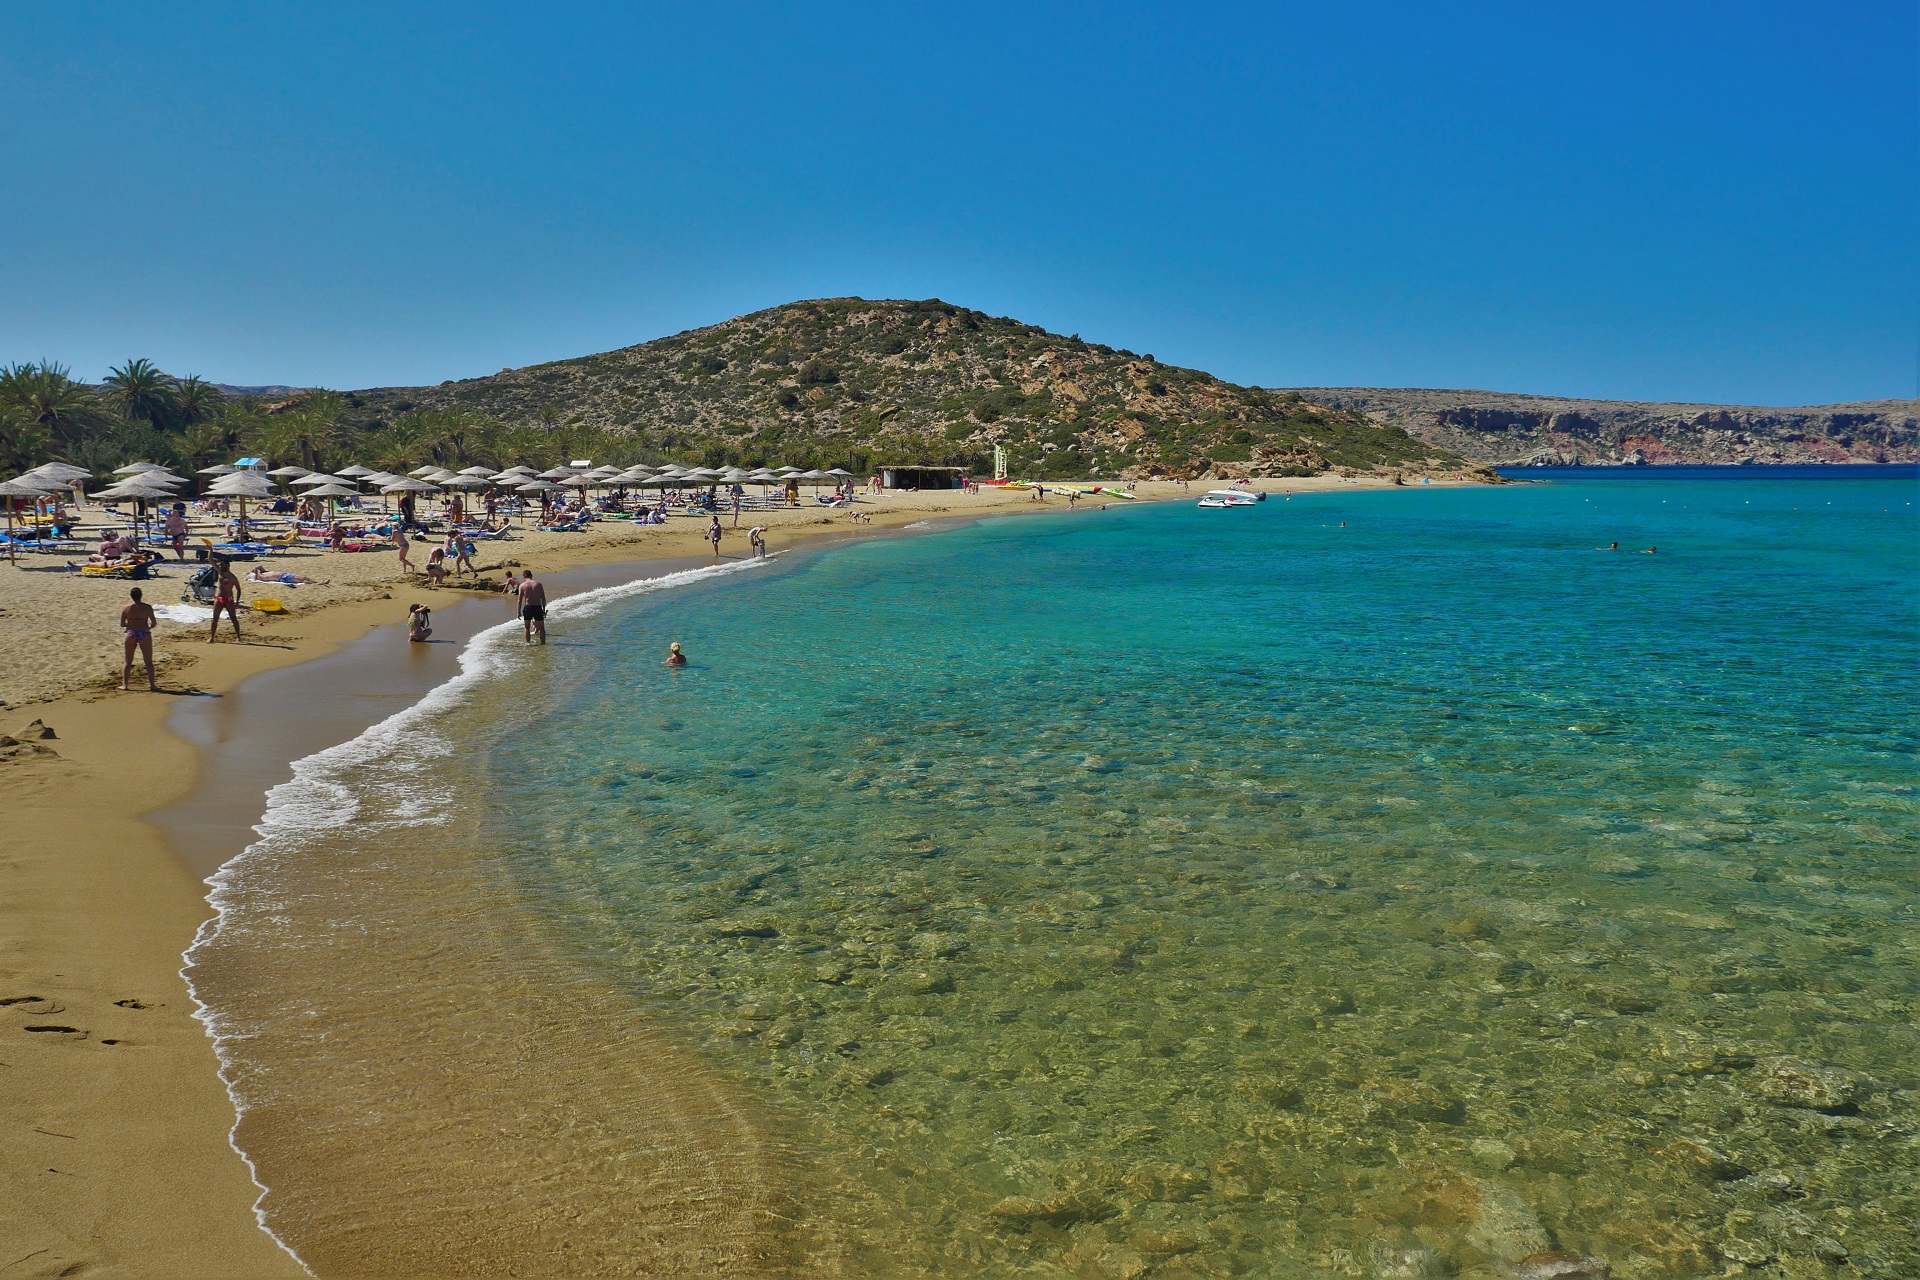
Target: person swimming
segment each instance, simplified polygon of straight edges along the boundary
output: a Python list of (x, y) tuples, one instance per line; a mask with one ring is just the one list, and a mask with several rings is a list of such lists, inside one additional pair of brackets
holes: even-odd
[(671, 642), (669, 653), (663, 665), (678, 667), (687, 665), (687, 659), (679, 642)]

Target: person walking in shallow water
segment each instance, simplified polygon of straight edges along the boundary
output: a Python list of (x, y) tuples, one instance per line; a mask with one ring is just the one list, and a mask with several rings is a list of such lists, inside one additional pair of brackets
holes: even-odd
[(547, 600), (544, 585), (536, 580), (532, 570), (527, 569), (517, 587), (524, 638), (530, 645), (537, 630), (540, 645), (548, 643), (545, 624)]
[(123, 627), (124, 655), (121, 690), (127, 691), (135, 652), (143, 656), (149, 692), (155, 689), (155, 678), (152, 642), (152, 633), (157, 618), (152, 607), (144, 602), (141, 588), (135, 587), (130, 590), (130, 603), (122, 607), (119, 624)]

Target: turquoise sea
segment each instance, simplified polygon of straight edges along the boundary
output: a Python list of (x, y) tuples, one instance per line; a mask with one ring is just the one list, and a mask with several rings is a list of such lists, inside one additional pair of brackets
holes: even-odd
[[(1910, 1276), (1920, 1274), (1920, 950), (1915, 642), (1920, 638), (1920, 490), (1910, 467), (1806, 474), (1575, 470), (1505, 487), (1301, 494), (1225, 512), (1172, 504), (1010, 518), (799, 553), (751, 571), (622, 598), (556, 628), (546, 652), (504, 651), (412, 775), (426, 791), (484, 796), (467, 817), (491, 868), (462, 908), (469, 922), (509, 899), (565, 961), (621, 997), (583, 1036), (632, 1020), (664, 1027), (783, 1134), (796, 1219), (834, 1270), (867, 1275), (1418, 1277), (1612, 1276)], [(264, 858), (228, 894), (232, 929), (286, 903)], [(228, 1053), (270, 1075), (273, 1036)], [(693, 657), (684, 671), (659, 664), (670, 639)]]

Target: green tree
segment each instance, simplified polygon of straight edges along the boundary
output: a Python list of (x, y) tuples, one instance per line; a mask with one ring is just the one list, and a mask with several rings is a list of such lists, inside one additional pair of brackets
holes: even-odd
[(343, 434), (342, 421), (345, 405), (341, 397), (331, 391), (317, 391), (300, 404), (268, 418), (260, 437), (261, 447), (271, 459), (281, 462), (292, 462), (312, 470), (322, 469), (322, 459), (340, 443)]
[(0, 367), (0, 403), (13, 406), (52, 437), (56, 447), (76, 447), (90, 432), (104, 428), (111, 419), (92, 389), (72, 379), (66, 367), (43, 361), (37, 364), (19, 363)]
[(177, 406), (175, 380), (144, 357), (127, 360), (123, 366), (112, 368), (105, 382), (108, 400), (122, 417), (130, 421), (145, 421), (162, 428), (171, 425)]
[(205, 422), (218, 416), (225, 404), (225, 398), (218, 388), (195, 375), (190, 375), (177, 381), (174, 390), (173, 424), (178, 427), (186, 427)]
[(30, 469), (52, 458), (53, 436), (23, 410), (12, 404), (0, 404), (0, 469), (9, 475)]

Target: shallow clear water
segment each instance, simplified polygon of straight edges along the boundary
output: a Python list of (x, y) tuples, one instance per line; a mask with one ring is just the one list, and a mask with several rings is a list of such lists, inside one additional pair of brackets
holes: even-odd
[[(1705, 1275), (1743, 1264), (1769, 1275), (1920, 1275), (1915, 1219), (1916, 934), (1915, 485), (1908, 479), (1678, 478), (1611, 472), (1498, 489), (1307, 495), (1246, 510), (1111, 509), (834, 548), (746, 579), (621, 602), (499, 686), (501, 699), (542, 712), (487, 740), (485, 846), (512, 849), (505, 875), (574, 960), (674, 1028), (769, 1111), (796, 1151), (803, 1215), (835, 1240), (839, 1267), (878, 1274), (1438, 1275), (1476, 1272), (1555, 1248), (1607, 1258), (1616, 1276)], [(657, 665), (669, 638), (694, 655), (683, 672)]]

